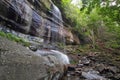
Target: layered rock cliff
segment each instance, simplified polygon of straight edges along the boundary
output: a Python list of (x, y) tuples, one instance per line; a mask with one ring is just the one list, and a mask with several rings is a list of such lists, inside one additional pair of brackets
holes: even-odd
[[(41, 37), (44, 39), (44, 42), (51, 43), (60, 42), (64, 42), (64, 38), (67, 37), (68, 39), (68, 41), (72, 42), (72, 34), (66, 34), (67, 30), (64, 28), (62, 19), (60, 10), (54, 4), (51, 0), (1, 0), (0, 3), (0, 22), (2, 27), (4, 28), (6, 27), (22, 33), (27, 34), (34, 36)], [(69, 33), (71, 33), (70, 30)]]

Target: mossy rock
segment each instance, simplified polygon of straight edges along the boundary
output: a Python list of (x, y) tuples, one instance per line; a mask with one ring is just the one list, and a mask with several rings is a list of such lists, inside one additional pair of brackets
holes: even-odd
[(4, 37), (10, 40), (21, 44), (25, 46), (29, 46), (30, 44), (30, 43), (25, 41), (25, 40), (14, 35), (10, 33), (6, 33), (2, 31), (0, 31), (0, 36), (3, 37)]
[(43, 6), (50, 10), (51, 4), (50, 0), (38, 0), (41, 2), (46, 6)]

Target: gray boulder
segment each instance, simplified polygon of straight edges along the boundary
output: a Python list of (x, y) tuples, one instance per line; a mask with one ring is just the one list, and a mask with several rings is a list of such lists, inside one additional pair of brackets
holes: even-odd
[(55, 57), (50, 55), (48, 56), (43, 57), (39, 55), (35, 54), (31, 51), (22, 46), (17, 44), (17, 43), (10, 41), (4, 38), (0, 37), (0, 80), (56, 80), (60, 79), (64, 72), (64, 68), (62, 63), (58, 61)]

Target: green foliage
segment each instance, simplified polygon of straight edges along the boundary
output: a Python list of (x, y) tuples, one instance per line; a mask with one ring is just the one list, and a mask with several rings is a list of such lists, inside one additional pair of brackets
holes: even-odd
[(116, 48), (120, 48), (120, 40), (119, 42), (120, 38), (120, 12), (119, 14), (120, 10), (120, 1), (118, 0), (116, 0), (116, 5), (112, 5), (112, 6), (109, 4), (113, 3), (109, 0), (106, 1), (106, 6), (103, 6), (101, 5), (102, 1), (100, 0), (82, 0), (83, 4), (82, 3), (83, 7), (82, 8), (78, 8), (76, 4), (76, 6), (72, 4), (71, 5), (71, 0), (62, 0), (62, 5), (67, 18), (70, 20), (73, 25), (71, 26), (74, 26), (74, 30), (76, 30), (83, 35), (87, 36), (92, 40), (92, 44), (93, 48), (95, 48), (97, 39), (101, 39), (101, 41), (103, 41), (106, 45), (106, 47)]
[(77, 64), (77, 61), (73, 60), (71, 60), (70, 63), (73, 64)]
[(25, 41), (25, 40), (14, 35), (10, 33), (5, 33), (2, 31), (0, 31), (0, 36), (4, 37), (12, 41), (14, 41), (21, 44), (25, 46), (29, 46), (30, 44), (30, 43)]
[(114, 49), (120, 48), (120, 46), (117, 41), (113, 40), (109, 40), (111, 41), (107, 42), (106, 47), (111, 48), (109, 47), (114, 48), (116, 48)]
[(65, 48), (65, 44), (61, 43), (57, 43), (58, 48), (63, 49)]

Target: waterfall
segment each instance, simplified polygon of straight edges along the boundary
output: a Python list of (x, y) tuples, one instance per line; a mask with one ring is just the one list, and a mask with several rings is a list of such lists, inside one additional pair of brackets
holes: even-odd
[(68, 56), (59, 51), (54, 50), (50, 50), (54, 53), (56, 54), (53, 54), (57, 57), (56, 58), (64, 64), (70, 64)]
[[(60, 63), (67, 65), (65, 64), (70, 64), (68, 56), (64, 54), (65, 53), (65, 48), (63, 51), (64, 51), (64, 53), (63, 53), (55, 49), (55, 46), (58, 44), (55, 44), (59, 42), (65, 45), (65, 38), (64, 33), (63, 22), (62, 18), (61, 13), (58, 7), (54, 5), (55, 4), (51, 2), (51, 10), (48, 12), (52, 15), (49, 20), (45, 20), (45, 25), (44, 23), (45, 29), (45, 33), (44, 40), (45, 44), (44, 45), (48, 44), (47, 45), (47, 48), (45, 49), (49, 49), (47, 51), (43, 49), (44, 50), (37, 50), (35, 53), (39, 54), (43, 56), (51, 55), (55, 57), (57, 57), (55, 58), (59, 60), (58, 61), (62, 62)], [(48, 45), (49, 43), (52, 47), (52, 50), (51, 47), (50, 49)]]
[(65, 64), (70, 64), (68, 56), (61, 52), (56, 50), (38, 50), (34, 53), (41, 55), (42, 56), (46, 56), (51, 55), (55, 57), (56, 57), (57, 60), (61, 62), (61, 63), (67, 65)]
[(61, 23), (62, 22), (62, 18), (61, 13), (58, 7), (56, 6), (52, 3), (51, 8), (51, 13), (52, 13), (55, 20), (58, 20), (56, 21)]
[[(51, 42), (53, 44), (55, 44), (57, 42), (65, 43), (64, 35), (62, 34), (64, 34), (63, 31), (64, 33), (63, 28), (63, 22), (62, 18), (61, 13), (58, 7), (54, 5), (54, 4), (51, 0), (51, 10), (48, 12), (52, 15), (49, 21), (48, 19), (46, 22), (46, 34), (44, 34), (48, 37), (48, 39), (47, 41), (44, 42), (48, 42), (48, 40), (49, 40), (51, 40), (49, 42)], [(49, 39), (49, 38), (50, 36), (50, 39)]]

